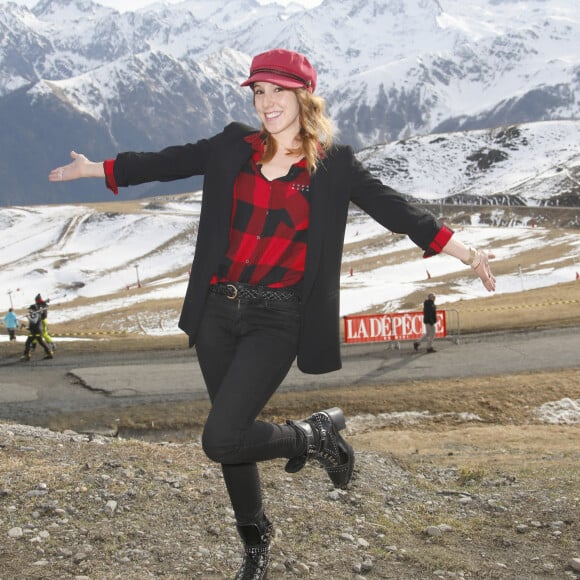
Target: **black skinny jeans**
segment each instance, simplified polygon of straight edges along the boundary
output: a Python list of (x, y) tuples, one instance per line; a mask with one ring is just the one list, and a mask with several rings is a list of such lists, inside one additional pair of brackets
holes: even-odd
[(287, 374), (296, 356), (300, 322), (299, 304), (290, 302), (231, 300), (224, 296), (209, 294), (196, 341), (196, 350), (200, 366), (211, 401), (211, 407), (203, 433), (202, 442), (205, 453), (211, 459), (222, 464), (223, 475), (238, 525), (244, 525), (256, 522), (261, 516), (263, 508), (259, 474), (257, 462), (278, 458), (294, 458), (305, 451), (305, 441), (293, 427), (255, 420)]

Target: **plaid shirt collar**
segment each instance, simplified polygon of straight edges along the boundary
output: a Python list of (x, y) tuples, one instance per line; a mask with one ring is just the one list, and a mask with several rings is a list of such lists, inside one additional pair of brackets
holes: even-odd
[[(264, 132), (256, 132), (251, 134), (244, 137), (244, 140), (249, 143), (252, 147), (254, 154), (259, 153), (260, 157), (264, 154), (266, 136)], [(319, 156), (321, 159), (325, 157), (324, 151), (320, 143), (318, 147), (319, 152)], [(297, 165), (302, 166), (306, 165), (304, 157)]]

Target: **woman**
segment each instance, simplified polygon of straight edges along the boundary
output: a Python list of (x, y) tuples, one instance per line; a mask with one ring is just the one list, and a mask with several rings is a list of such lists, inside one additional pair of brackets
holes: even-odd
[(344, 414), (338, 408), (317, 412), (306, 419), (279, 425), (256, 420), (259, 414), (283, 380), (295, 359), (304, 373), (326, 373), (340, 368), (339, 316), (339, 283), (341, 256), (349, 202), (353, 201), (390, 231), (407, 234), (429, 256), (443, 251), (474, 267), (488, 291), (495, 287), (486, 253), (469, 248), (452, 237), (453, 231), (437, 223), (433, 216), (407, 203), (400, 195), (373, 177), (355, 158), (351, 148), (332, 144), (332, 127), (324, 111), (324, 100), (314, 95), (318, 74), (305, 56), (285, 49), (274, 49), (253, 57), (249, 78), (241, 85), (251, 88), (261, 131), (234, 122), (212, 138), (154, 153), (123, 153), (103, 163), (90, 162), (85, 156), (72, 152), (73, 163), (52, 170), (49, 180), (62, 181), (84, 177), (104, 177), (108, 187), (117, 193), (117, 187), (204, 175), (203, 199), (195, 255), (179, 324), (195, 347), (212, 405), (201, 440), (207, 457), (220, 463), (246, 553), (236, 579), (263, 579), (268, 567), (272, 525), (264, 514), (257, 462), (287, 457), (286, 471), (296, 473), (310, 460), (322, 464), (336, 487), (347, 487), (354, 468), (354, 452), (339, 432), (345, 426)]

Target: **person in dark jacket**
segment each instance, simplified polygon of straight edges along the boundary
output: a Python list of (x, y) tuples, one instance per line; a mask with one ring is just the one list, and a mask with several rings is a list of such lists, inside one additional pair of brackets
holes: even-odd
[(436, 352), (432, 345), (435, 338), (437, 320), (437, 316), (435, 302), (435, 296), (433, 293), (429, 293), (423, 304), (423, 320), (425, 327), (425, 332), (419, 341), (414, 342), (414, 350), (418, 351), (421, 343), (427, 341), (427, 352), (432, 353)]
[(42, 314), (42, 334), (44, 342), (48, 345), (53, 354), (56, 349), (55, 344), (53, 340), (48, 331), (48, 311), (50, 299), (43, 299), (40, 293), (35, 296), (35, 303), (39, 308)]
[(44, 349), (45, 353), (44, 359), (50, 359), (54, 358), (51, 350), (43, 339), (42, 314), (42, 309), (35, 303), (29, 306), (27, 317), (28, 319), (28, 334), (23, 355), (20, 360), (27, 361), (31, 360), (31, 349), (34, 343), (38, 344)]
[(321, 464), (336, 487), (345, 488), (351, 480), (355, 459), (353, 449), (339, 433), (345, 426), (345, 415), (339, 407), (315, 412), (308, 418), (277, 424), (257, 419), (295, 361), (304, 373), (324, 373), (341, 368), (339, 330), (339, 284), (342, 250), (349, 205), (352, 201), (389, 230), (408, 235), (429, 257), (443, 251), (471, 265), (490, 292), (496, 285), (487, 260), (493, 255), (469, 248), (455, 238), (451, 230), (374, 177), (357, 161), (352, 148), (333, 143), (333, 127), (325, 112), (325, 100), (315, 95), (318, 74), (305, 56), (285, 49), (273, 49), (253, 57), (249, 76), (241, 86), (249, 86), (261, 126), (260, 130), (235, 122), (211, 138), (150, 153), (126, 152), (103, 162), (94, 162), (73, 150), (71, 163), (52, 169), (48, 180), (57, 182), (86, 177), (101, 177), (111, 190), (147, 182), (181, 179), (196, 175), (204, 175), (202, 208), (194, 257), (179, 324), (196, 351), (212, 405), (202, 435), (203, 449), (209, 458), (220, 463), (244, 548), (244, 560), (235, 578), (264, 578), (268, 567), (272, 525), (264, 513), (258, 462), (286, 457), (286, 472), (297, 473), (310, 460)]

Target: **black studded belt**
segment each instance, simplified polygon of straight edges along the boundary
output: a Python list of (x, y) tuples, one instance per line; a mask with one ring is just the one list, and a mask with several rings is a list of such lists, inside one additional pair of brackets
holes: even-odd
[(209, 292), (215, 294), (224, 296), (232, 300), (276, 301), (289, 302), (300, 302), (300, 297), (296, 290), (289, 288), (273, 288), (266, 286), (247, 284), (245, 283), (218, 283), (210, 285)]

